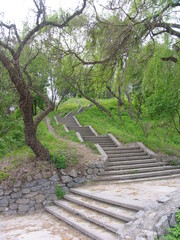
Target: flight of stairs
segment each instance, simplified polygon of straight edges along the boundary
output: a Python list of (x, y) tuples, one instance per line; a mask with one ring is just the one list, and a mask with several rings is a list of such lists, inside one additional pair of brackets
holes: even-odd
[(71, 189), (70, 193), (66, 194), (63, 200), (56, 200), (54, 206), (46, 206), (46, 210), (55, 216), (59, 219), (65, 221), (65, 222), (79, 230), (93, 239), (98, 240), (118, 240), (117, 232), (120, 228), (124, 226), (127, 222), (132, 221), (135, 217), (137, 211), (144, 209), (146, 203), (136, 200), (126, 199), (118, 197), (108, 195), (100, 193), (101, 194), (94, 193), (94, 194), (86, 190), (78, 189)]
[[(63, 200), (58, 200), (54, 202), (55, 206), (46, 206), (46, 210), (63, 221), (74, 227), (94, 240), (118, 240), (117, 231), (128, 222), (133, 220), (139, 210), (143, 210), (148, 204), (140, 201), (105, 194), (91, 192), (87, 190), (77, 189), (71, 189), (70, 193), (66, 194)], [(71, 112), (63, 118), (56, 118), (63, 123), (68, 131), (73, 130), (79, 133), (83, 141), (88, 141), (99, 145), (101, 149), (107, 157), (107, 158), (104, 170), (96, 177), (96, 181), (110, 181), (114, 180), (123, 181), (130, 181), (161, 178), (159, 177), (175, 176), (180, 175), (180, 166), (170, 166), (162, 162), (157, 161), (156, 157), (153, 157), (142, 147), (138, 144), (122, 145), (114, 138), (109, 135), (100, 136), (89, 126), (82, 127), (75, 117), (75, 113)], [(78, 115), (85, 110), (82, 108), (78, 111)]]

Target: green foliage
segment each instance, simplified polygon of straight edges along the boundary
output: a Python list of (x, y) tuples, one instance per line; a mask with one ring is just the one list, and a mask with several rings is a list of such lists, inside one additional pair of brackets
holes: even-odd
[(1, 172), (0, 170), (0, 182), (1, 182), (6, 179), (9, 175), (6, 170), (2, 170)]
[(164, 236), (160, 238), (163, 240), (179, 240), (180, 238), (180, 211), (179, 209), (176, 213), (176, 219), (177, 225), (173, 228), (168, 229), (168, 233)]
[(178, 165), (178, 161), (176, 160), (171, 160), (167, 163), (172, 166), (177, 166)]
[(61, 185), (57, 185), (56, 188), (56, 195), (58, 199), (60, 199), (64, 198), (65, 194), (65, 193), (62, 188)]
[[(122, 123), (119, 122), (119, 119), (117, 107), (117, 99), (107, 99), (105, 100), (100, 100), (101, 104), (106, 107), (110, 110), (114, 120), (108, 118), (109, 117), (94, 106), (85, 110), (83, 113), (76, 116), (82, 125), (86, 125), (91, 124), (94, 129), (100, 134), (104, 134), (111, 133), (115, 135), (121, 142), (127, 143), (139, 141), (144, 142), (145, 145), (152, 149), (156, 152), (160, 151), (170, 155), (175, 155), (180, 156), (179, 148), (180, 144), (179, 136), (177, 132), (173, 128), (170, 124), (170, 126), (165, 125), (164, 120), (160, 121), (156, 120), (151, 120), (149, 117), (141, 118), (138, 123), (130, 118), (129, 113), (122, 107), (121, 112), (122, 110)], [(147, 131), (149, 135), (145, 136), (145, 131)], [(144, 129), (141, 129), (143, 125)], [(61, 107), (63, 108), (63, 103)]]
[(1, 121), (0, 130), (0, 135), (1, 133), (0, 142), (0, 157), (1, 157), (7, 153), (21, 147), (25, 146), (25, 142), (23, 130), (23, 123), (21, 117), (17, 117), (16, 112), (15, 113), (10, 115), (10, 114), (5, 116), (7, 117), (2, 118), (1, 114), (0, 117), (0, 123)]
[(57, 154), (55, 155), (51, 154), (51, 161), (56, 167), (56, 168), (60, 169), (64, 169), (68, 166), (68, 162), (66, 157), (65, 154)]

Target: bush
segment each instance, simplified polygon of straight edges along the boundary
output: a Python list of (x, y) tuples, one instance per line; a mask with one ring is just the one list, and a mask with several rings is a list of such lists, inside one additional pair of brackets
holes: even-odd
[(66, 157), (65, 154), (51, 154), (51, 161), (56, 167), (56, 168), (60, 169), (64, 169), (68, 166), (68, 162)]

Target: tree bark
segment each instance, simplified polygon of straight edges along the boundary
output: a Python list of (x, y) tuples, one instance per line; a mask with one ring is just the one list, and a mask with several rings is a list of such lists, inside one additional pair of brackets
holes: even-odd
[(128, 92), (126, 91), (125, 93), (127, 97), (129, 106), (129, 113), (132, 120), (134, 117), (133, 113), (132, 108), (131, 98)]
[[(37, 128), (37, 124), (34, 123), (33, 116), (33, 97), (24, 79), (19, 66), (19, 62), (13, 63), (6, 57), (2, 51), (0, 51), (0, 60), (8, 71), (9, 75), (9, 76), (15, 87), (20, 96), (19, 101), (19, 106), (23, 117), (24, 125), (24, 131), (26, 144), (31, 148), (36, 156), (37, 157), (41, 160), (48, 160), (50, 159), (50, 155), (48, 150), (43, 146), (37, 138), (36, 134)], [(52, 105), (51, 108), (49, 106), (49, 112), (54, 109)], [(40, 119), (42, 120), (44, 116)]]

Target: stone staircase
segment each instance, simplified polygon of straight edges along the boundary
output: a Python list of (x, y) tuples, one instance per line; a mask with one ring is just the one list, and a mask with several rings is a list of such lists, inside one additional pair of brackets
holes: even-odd
[(98, 240), (114, 240), (118, 239), (117, 232), (123, 225), (135, 218), (137, 211), (142, 210), (146, 206), (144, 202), (136, 200), (126, 199), (114, 196), (110, 196), (105, 194), (100, 193), (100, 194), (95, 193), (93, 194), (86, 190), (75, 189), (71, 189), (70, 193), (65, 195), (64, 199), (55, 201), (55, 206), (47, 206), (46, 210), (61, 220), (62, 220), (84, 233), (93, 239)]
[[(54, 202), (55, 206), (47, 206), (46, 210), (63, 221), (74, 227), (94, 240), (118, 240), (117, 231), (127, 223), (135, 218), (137, 212), (147, 207), (147, 202), (145, 203), (141, 201), (118, 197), (110, 194), (96, 193), (80, 189), (71, 189), (70, 193), (66, 194), (63, 200), (58, 200)], [(75, 117), (72, 111), (63, 118), (58, 118), (58, 121), (61, 121), (67, 131), (74, 130), (82, 141), (86, 141), (93, 142), (101, 151), (106, 158), (105, 168), (96, 179), (96, 181), (110, 181), (114, 180), (123, 181), (130, 181), (160, 178), (170, 176), (175, 176), (180, 175), (180, 166), (169, 166), (162, 162), (158, 162), (156, 158), (145, 148), (138, 144), (123, 145), (117, 141), (117, 139), (110, 134), (102, 136), (100, 136), (89, 126), (82, 127)], [(78, 115), (85, 110), (82, 107), (78, 112)]]
[(180, 167), (166, 165), (162, 162), (158, 162), (156, 158), (152, 158), (151, 156), (138, 146), (130, 146), (110, 148), (108, 147), (103, 148), (108, 157), (105, 169), (97, 179), (102, 181), (117, 180), (143, 179), (153, 177), (153, 178), (178, 174), (180, 174)]

